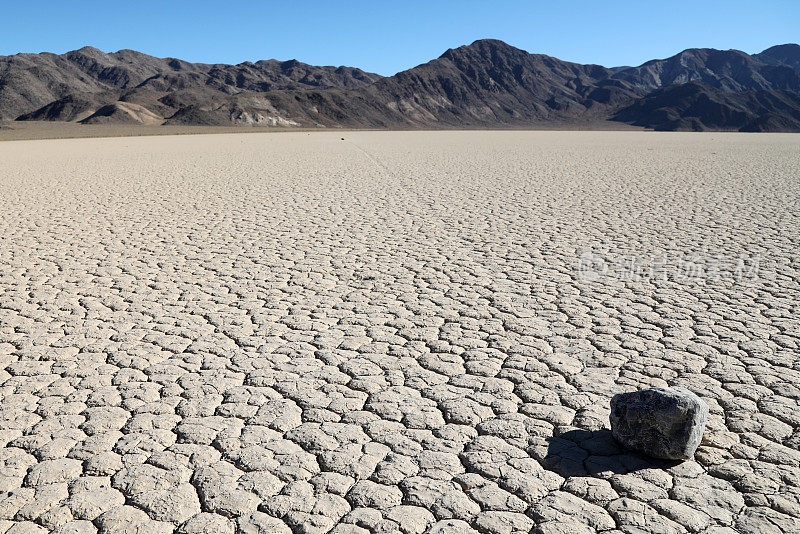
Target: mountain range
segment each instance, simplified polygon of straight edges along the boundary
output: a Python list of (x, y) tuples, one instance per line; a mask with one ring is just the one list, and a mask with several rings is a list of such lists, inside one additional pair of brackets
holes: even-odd
[(532, 54), (498, 40), (485, 39), (447, 51), (434, 60), (386, 78), (351, 67), (312, 66), (298, 61), (265, 60), (234, 65), (193, 63), (171, 58), (158, 58), (128, 49), (108, 54), (89, 46), (60, 55), (49, 53), (0, 56), (0, 121), (65, 121), (87, 123), (241, 125), (300, 127), (402, 128), (520, 128), (552, 123), (577, 125), (610, 121), (659, 130), (800, 131), (800, 45), (777, 45), (752, 56), (737, 50), (689, 49), (668, 58), (649, 61), (639, 66), (610, 68), (568, 62), (542, 54)]

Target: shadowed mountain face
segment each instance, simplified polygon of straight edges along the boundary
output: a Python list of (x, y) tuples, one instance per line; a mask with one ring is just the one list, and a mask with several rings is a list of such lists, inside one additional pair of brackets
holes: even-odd
[(659, 130), (686, 130), (701, 131), (711, 129), (721, 129), (747, 131), (800, 131), (800, 94), (781, 90), (772, 91), (758, 90), (738, 93), (722, 90), (700, 82), (690, 82), (685, 84), (669, 86), (655, 91), (618, 112), (614, 118), (631, 124), (650, 127)]
[(175, 59), (160, 59), (127, 49), (109, 55), (90, 47), (60, 55), (44, 53), (0, 57), (0, 120), (26, 120), (227, 125), (244, 124), (276, 126), (409, 128), (516, 127), (546, 123), (582, 123), (614, 120), (657, 129), (714, 129), (795, 130), (800, 90), (800, 45), (779, 45), (752, 56), (736, 50), (690, 49), (666, 59), (650, 61), (638, 67), (609, 68), (567, 62), (541, 54), (532, 54), (490, 38), (447, 51), (437, 59), (387, 78), (349, 67), (316, 67), (296, 61), (261, 61), (229, 65), (194, 64)]
[(752, 56), (760, 62), (771, 65), (787, 66), (800, 71), (800, 45), (794, 44), (785, 44), (771, 47), (758, 54)]

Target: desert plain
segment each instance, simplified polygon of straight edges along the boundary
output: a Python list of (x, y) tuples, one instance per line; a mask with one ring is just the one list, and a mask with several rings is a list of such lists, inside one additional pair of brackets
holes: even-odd
[[(795, 134), (477, 131), (473, 132), (309, 132), (19, 141), (0, 142), (0, 532), (362, 533), (463, 534), (638, 532), (763, 533), (800, 532), (800, 136)], [(620, 449), (608, 432), (609, 400), (614, 393), (667, 385), (687, 387), (710, 405), (709, 425), (694, 460), (669, 463)]]

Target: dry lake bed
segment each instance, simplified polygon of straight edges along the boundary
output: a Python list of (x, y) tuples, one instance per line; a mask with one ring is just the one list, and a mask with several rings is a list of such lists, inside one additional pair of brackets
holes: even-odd
[[(483, 534), (618, 532), (786, 533), (800, 531), (800, 135), (622, 132), (301, 132), (2, 142), (0, 150), (0, 532), (114, 532)], [(664, 385), (685, 386), (710, 406), (709, 424), (694, 460), (679, 463), (655, 460), (619, 449), (608, 432), (609, 400), (614, 393)]]

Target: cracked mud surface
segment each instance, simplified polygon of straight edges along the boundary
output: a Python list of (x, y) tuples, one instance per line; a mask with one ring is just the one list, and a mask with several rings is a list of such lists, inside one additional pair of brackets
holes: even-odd
[[(800, 137), (794, 135), (511, 132), (349, 132), (12, 142), (0, 143), (0, 531), (14, 532), (481, 533), (568, 532), (800, 532), (800, 224)], [(664, 463), (619, 450), (607, 432), (609, 398), (617, 392), (665, 384), (688, 387), (710, 406), (709, 425), (695, 461)], [(617, 258), (666, 258), (668, 275), (628, 277), (611, 269), (586, 278), (577, 266), (586, 251), (614, 266)], [(683, 276), (672, 268), (683, 256), (731, 262), (744, 255), (761, 259), (748, 276)]]

